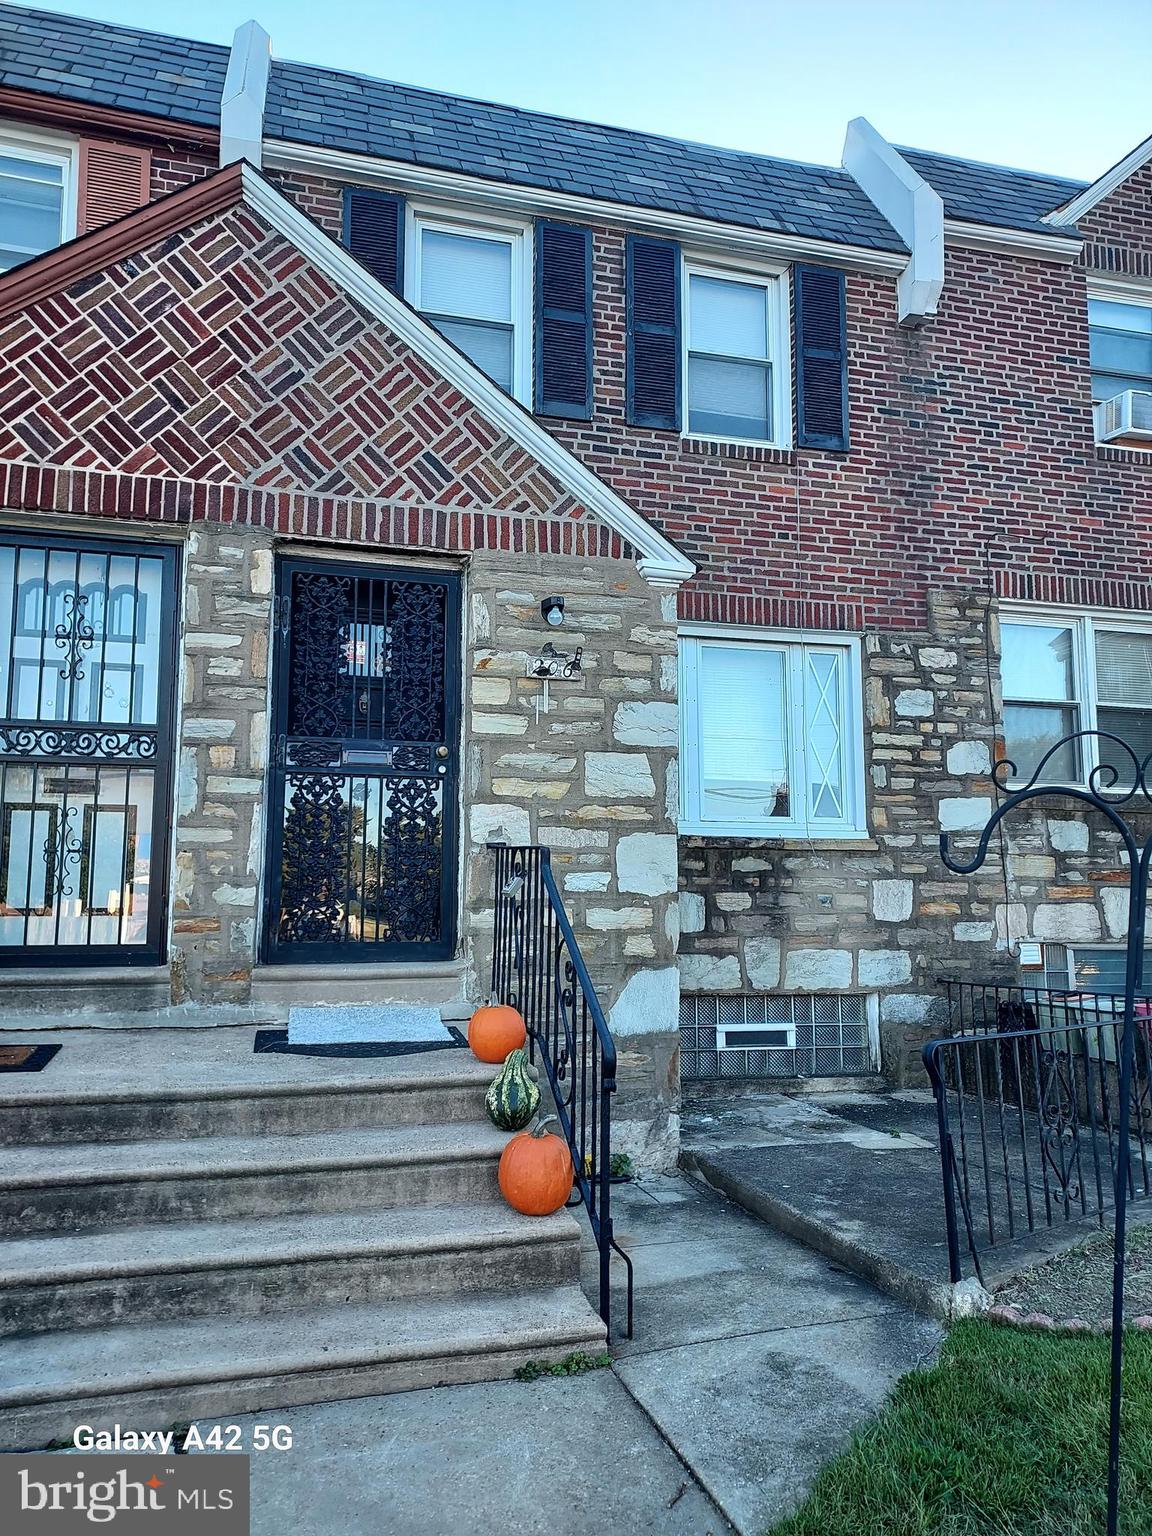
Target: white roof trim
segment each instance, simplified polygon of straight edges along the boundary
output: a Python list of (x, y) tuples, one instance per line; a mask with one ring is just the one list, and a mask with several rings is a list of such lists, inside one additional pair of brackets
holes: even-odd
[(1062, 206), (1045, 215), (1043, 221), (1055, 226), (1072, 225), (1116, 189), (1131, 175), (1152, 160), (1152, 136), (1139, 144), (1122, 159), (1088, 187)]
[(343, 248), (247, 164), (242, 172), (245, 202), (330, 277), (347, 294), (383, 323), (482, 411), (487, 419), (539, 461), (584, 507), (637, 549), (637, 571), (653, 586), (674, 587), (695, 575), (695, 565), (512, 399), (408, 305), (383, 286)]
[(328, 148), (267, 139), (264, 146), (265, 167), (333, 173), (365, 185), (379, 184), (393, 189), (535, 214), (547, 213), (645, 231), (699, 244), (705, 247), (788, 261), (812, 260), (853, 270), (899, 274), (910, 260), (906, 254), (764, 230), (661, 210), (469, 175)]
[(264, 111), (270, 71), (271, 41), (268, 33), (253, 19), (236, 28), (221, 97), (220, 130), (220, 167), (245, 159), (259, 168), (262, 152)]
[(1050, 232), (1012, 229), (947, 218), (944, 223), (945, 243), (949, 245), (971, 248), (1060, 264), (1075, 264), (1083, 249), (1083, 240), (1075, 234), (1064, 235), (1056, 228)]
[(841, 162), (868, 198), (909, 247), (910, 255), (898, 281), (898, 316), (901, 326), (917, 327), (936, 314), (945, 278), (944, 204), (940, 196), (867, 120), (859, 116), (848, 123)]

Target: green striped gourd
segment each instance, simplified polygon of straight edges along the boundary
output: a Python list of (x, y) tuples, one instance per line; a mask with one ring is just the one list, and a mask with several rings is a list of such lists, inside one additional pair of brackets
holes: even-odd
[(535, 1114), (540, 1103), (540, 1092), (525, 1049), (521, 1048), (509, 1052), (501, 1069), (487, 1090), (485, 1101), (487, 1113), (498, 1129), (505, 1131), (518, 1131), (527, 1126)]

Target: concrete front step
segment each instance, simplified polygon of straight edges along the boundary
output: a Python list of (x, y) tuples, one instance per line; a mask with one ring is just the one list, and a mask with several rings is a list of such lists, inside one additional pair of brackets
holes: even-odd
[[(250, 1079), (216, 1084), (184, 1080), (142, 1085), (135, 1089), (50, 1091), (16, 1090), (8, 1084), (0, 1092), (0, 1145), (56, 1144), (229, 1136), (281, 1136), (318, 1131), (469, 1121), (482, 1114), (483, 1095), (496, 1070), (463, 1051), (430, 1052), (406, 1058), (364, 1058), (376, 1071), (309, 1081), (283, 1081), (277, 1066), (254, 1062)], [(273, 1056), (271, 1062), (324, 1060)], [(350, 1062), (324, 1061), (330, 1067)]]
[(7, 1148), (0, 1160), (0, 1237), (160, 1222), (209, 1221), (292, 1212), (350, 1211), (381, 1207), (474, 1204), (498, 1199), (496, 1165), (508, 1137), (488, 1125), (468, 1122), (443, 1126), (401, 1126), (288, 1136), (215, 1137)]
[(137, 1227), (0, 1242), (0, 1316), (6, 1333), (103, 1327), (130, 1319), (168, 1320), (194, 1316), (246, 1315), (327, 1303), (360, 1304), (379, 1299), (459, 1293), (465, 1306), (476, 1293), (550, 1288), (578, 1280), (580, 1229), (566, 1210), (542, 1220), (521, 1216), (499, 1203), (476, 1206), (434, 1207)]
[(406, 1299), (365, 1306), (340, 1305), (299, 1309), (259, 1318), (216, 1317), (65, 1333), (39, 1333), (6, 1341), (0, 1356), (0, 1450), (28, 1450), (71, 1437), (78, 1423), (106, 1429), (117, 1423), (137, 1429), (162, 1429), (180, 1422), (439, 1385), (506, 1378), (529, 1359), (557, 1359), (572, 1349), (603, 1350), (604, 1326), (576, 1285), (556, 1289), (450, 1299)]

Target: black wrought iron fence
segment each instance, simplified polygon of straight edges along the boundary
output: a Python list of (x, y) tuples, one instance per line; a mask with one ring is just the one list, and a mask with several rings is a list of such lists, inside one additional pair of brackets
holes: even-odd
[[(1041, 988), (945, 983), (955, 1007), (953, 1036), (928, 1043), (923, 1052), (937, 1107), (950, 1275), (953, 1284), (963, 1277), (962, 1251), (967, 1247), (977, 1279), (984, 1280), (982, 1259), (990, 1250), (1038, 1231), (1085, 1220), (1101, 1226), (1113, 1207), (1120, 1133), (1120, 1047), (1124, 1000)], [(1134, 1201), (1152, 1197), (1152, 1110), (1149, 1037), (1152, 1020), (1138, 1019), (1130, 1103), (1128, 1194)]]
[(492, 996), (519, 1009), (526, 1021), (532, 1058), (540, 1057), (572, 1157), (576, 1187), (586, 1209), (599, 1254), (599, 1311), (611, 1337), (611, 1255), (613, 1250), (626, 1264), (627, 1336), (633, 1333), (633, 1272), (631, 1259), (614, 1240), (611, 1211), (611, 1105), (616, 1086), (617, 1051), (554, 878), (547, 847), (489, 844), (495, 863), (495, 922), (492, 963)]

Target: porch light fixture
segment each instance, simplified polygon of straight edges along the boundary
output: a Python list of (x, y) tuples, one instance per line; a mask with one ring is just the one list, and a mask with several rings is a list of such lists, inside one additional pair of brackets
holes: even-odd
[(548, 596), (541, 601), (540, 608), (542, 616), (547, 624), (552, 627), (560, 627), (564, 621), (565, 599), (561, 596)]

